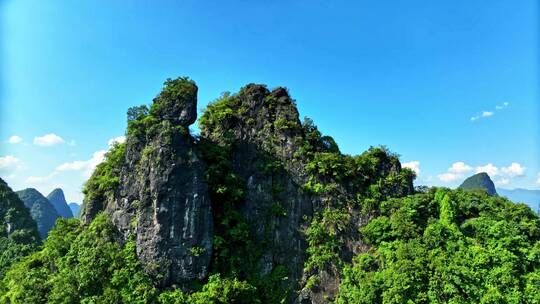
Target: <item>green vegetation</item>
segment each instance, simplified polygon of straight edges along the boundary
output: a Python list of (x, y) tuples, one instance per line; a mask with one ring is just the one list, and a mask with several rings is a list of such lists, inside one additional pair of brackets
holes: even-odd
[(490, 178), (488, 174), (483, 172), (474, 175), (466, 179), (459, 187), (460, 189), (469, 190), (481, 190), (486, 191), (490, 195), (495, 195), (497, 194), (494, 183)]
[(446, 189), (430, 189), (427, 193), (384, 201), (379, 208), (380, 215), (360, 230), (364, 239), (373, 246), (371, 250), (356, 257), (353, 264), (344, 268), (338, 303), (539, 303), (540, 297), (540, 223), (539, 219), (526, 205), (516, 205), (502, 198), (489, 196), (482, 192), (453, 191)]
[(56, 226), (50, 233), (42, 249), (25, 258), (9, 270), (2, 282), (2, 302), (15, 303), (147, 303), (157, 296), (155, 289), (146, 275), (140, 268), (133, 243), (128, 242), (123, 249), (115, 240), (116, 232), (113, 225), (105, 215), (99, 215), (88, 228), (83, 228), (77, 219), (59, 219)]
[(138, 303), (144, 304), (161, 303), (165, 304), (174, 303), (190, 304), (215, 303), (259, 303), (256, 288), (245, 282), (237, 279), (226, 279), (217, 274), (210, 277), (208, 283), (202, 286), (200, 291), (188, 295), (177, 289), (158, 292), (151, 280), (142, 269), (136, 255), (134, 242), (130, 241), (123, 246), (116, 242), (117, 232), (107, 216), (100, 213), (88, 227), (83, 227), (77, 219), (59, 219), (55, 228), (50, 233), (42, 249), (28, 256), (9, 270), (0, 284), (0, 299), (2, 303)]
[(39, 234), (42, 239), (46, 238), (48, 233), (53, 227), (57, 218), (59, 217), (59, 215), (54, 207), (40, 192), (33, 188), (28, 188), (16, 192), (19, 197), (24, 203), (25, 206), (30, 210), (30, 214), (32, 218), (37, 224)]
[(117, 187), (119, 183), (119, 170), (125, 155), (125, 143), (120, 144), (115, 144), (105, 155), (105, 160), (97, 166), (94, 172), (85, 185), (83, 191), (85, 195), (84, 200), (85, 204), (94, 204), (101, 205), (106, 199), (107, 195), (110, 195)]
[[(211, 271), (234, 282), (238, 277), (243, 276), (253, 289), (253, 294), (246, 303), (279, 303), (288, 297), (288, 293), (281, 286), (281, 282), (287, 275), (286, 269), (276, 267), (269, 275), (263, 276), (259, 275), (257, 263), (261, 255), (260, 244), (255, 243), (248, 224), (237, 208), (244, 198), (244, 182), (232, 172), (231, 163), (231, 145), (226, 143), (218, 144), (205, 140), (200, 140), (199, 145), (208, 166), (205, 173), (209, 185), (214, 217), (214, 235), (212, 265)], [(219, 303), (230, 303), (228, 302), (215, 302)]]
[(170, 113), (171, 109), (185, 109), (188, 104), (187, 100), (192, 100), (197, 98), (197, 88), (194, 81), (186, 77), (180, 77), (176, 79), (167, 79), (164, 83), (164, 87), (160, 93), (155, 99), (150, 109), (150, 113), (155, 117), (165, 119), (169, 118), (171, 114), (174, 115), (177, 113)]
[(19, 198), (7, 185), (1, 178), (0, 180), (0, 279), (4, 277), (6, 270), (14, 263), (25, 256), (36, 250), (40, 242), (40, 238), (38, 232), (36, 223), (31, 217), (29, 210), (25, 208), (24, 204)]
[[(340, 254), (340, 249), (343, 244), (343, 236), (350, 225), (350, 209), (360, 210), (365, 214), (370, 214), (383, 200), (393, 196), (402, 196), (412, 192), (412, 181), (415, 177), (412, 171), (400, 168), (398, 156), (391, 153), (384, 147), (371, 148), (360, 156), (343, 155), (332, 145), (320, 144), (326, 142), (334, 143), (331, 139), (322, 140), (323, 137), (310, 120), (306, 120), (304, 127), (308, 132), (310, 140), (304, 146), (303, 152), (309, 161), (306, 166), (309, 176), (304, 188), (317, 195), (323, 195), (326, 206), (323, 210), (315, 215), (306, 233), (308, 244), (307, 253), (309, 257), (305, 264), (305, 272), (315, 278), (320, 271), (327, 270), (334, 272), (339, 272), (344, 263)], [(343, 194), (345, 190), (341, 188), (344, 183), (351, 186), (357, 197), (349, 197)], [(318, 152), (310, 142), (319, 145)], [(315, 281), (310, 281), (306, 285), (313, 285)]]

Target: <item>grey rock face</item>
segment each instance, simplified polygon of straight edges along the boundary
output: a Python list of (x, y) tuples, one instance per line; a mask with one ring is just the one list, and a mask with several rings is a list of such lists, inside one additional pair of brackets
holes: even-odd
[(54, 207), (60, 216), (64, 217), (65, 218), (72, 218), (73, 216), (72, 212), (66, 201), (64, 194), (62, 189), (56, 188), (46, 197), (49, 201)]
[(99, 209), (105, 210), (122, 234), (125, 241), (132, 235), (135, 237), (137, 253), (146, 271), (151, 275), (163, 286), (178, 285), (187, 290), (195, 280), (201, 280), (207, 277), (212, 250), (213, 223), (211, 206), (207, 187), (203, 175), (204, 165), (195, 149), (194, 140), (188, 133), (185, 127), (196, 119), (196, 86), (187, 80), (175, 80), (174, 83), (169, 82), (154, 104), (150, 115), (157, 115), (151, 125), (146, 125), (142, 131), (128, 134), (125, 146), (125, 155), (119, 170), (119, 185), (112, 195), (107, 196), (104, 203), (94, 202), (85, 202), (82, 219), (86, 222), (91, 221)]
[[(232, 146), (232, 164), (234, 173), (246, 181), (244, 202), (240, 207), (240, 211), (250, 226), (256, 242), (263, 245), (260, 263), (261, 275), (266, 275), (278, 266), (284, 266), (288, 271), (286, 285), (297, 289), (302, 276), (307, 244), (302, 231), (309, 225), (310, 219), (320, 199), (302, 191), (301, 187), (306, 181), (303, 160), (295, 158), (293, 153), (299, 150), (298, 142), (303, 142), (303, 133), (296, 106), (284, 87), (271, 91), (262, 85), (250, 84), (242, 89), (237, 96), (237, 108), (232, 110), (236, 112), (243, 111), (243, 116), (250, 119), (239, 119), (232, 117), (222, 120), (220, 128), (234, 135), (234, 142)], [(220, 140), (221, 135), (213, 130), (202, 130), (202, 135), (216, 141)]]

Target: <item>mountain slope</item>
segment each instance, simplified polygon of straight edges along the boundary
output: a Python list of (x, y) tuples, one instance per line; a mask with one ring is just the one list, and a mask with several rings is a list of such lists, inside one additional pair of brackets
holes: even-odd
[(481, 172), (470, 177), (464, 180), (464, 182), (457, 188), (467, 190), (482, 190), (486, 191), (490, 195), (496, 195), (497, 193), (493, 182), (487, 173)]
[(60, 216), (65, 218), (69, 218), (73, 217), (73, 215), (65, 199), (65, 197), (62, 189), (59, 188), (55, 188), (47, 197), (47, 198), (52, 205)]
[(46, 238), (48, 233), (54, 225), (56, 220), (59, 216), (56, 210), (50, 202), (39, 192), (33, 188), (29, 188), (15, 192), (24, 203), (25, 206), (30, 210), (30, 214), (37, 224), (39, 233), (42, 239)]
[(540, 190), (533, 190), (517, 188), (515, 189), (508, 189), (498, 188), (497, 191), (500, 195), (507, 198), (515, 203), (524, 203), (528, 205), (533, 211), (538, 212), (540, 209)]
[(21, 257), (35, 250), (40, 240), (36, 223), (32, 218), (29, 211), (24, 204), (19, 198), (4, 181), (0, 178), (0, 278), (4, 277), (4, 272), (12, 263), (17, 261)]

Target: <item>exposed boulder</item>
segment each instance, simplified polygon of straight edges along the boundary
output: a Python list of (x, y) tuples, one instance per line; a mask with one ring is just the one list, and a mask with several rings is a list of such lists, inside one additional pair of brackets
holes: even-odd
[(174, 125), (179, 125), (185, 127), (187, 127), (195, 122), (197, 117), (197, 93), (198, 89), (194, 82), (186, 77), (174, 80), (169, 79), (165, 82), (165, 86), (161, 93), (154, 99), (151, 111), (152, 114), (161, 119), (168, 120)]

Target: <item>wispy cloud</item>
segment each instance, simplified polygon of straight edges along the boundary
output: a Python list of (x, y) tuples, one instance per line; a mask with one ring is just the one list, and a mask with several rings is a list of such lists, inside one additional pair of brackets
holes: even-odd
[(58, 175), (58, 172), (55, 171), (50, 174), (45, 176), (31, 176), (27, 178), (26, 178), (25, 182), (30, 185), (34, 186), (39, 185), (41, 185), (48, 182), (57, 175)]
[(509, 102), (505, 102), (500, 105), (496, 105), (496, 110), (501, 110), (509, 106)]
[[(470, 118), (472, 119), (469, 119), (473, 122), (474, 122), (480, 119), (490, 117), (494, 115), (496, 113), (493, 111), (482, 111), (481, 113)], [(498, 105), (495, 106), (495, 111), (499, 111), (504, 109), (508, 107), (511, 104), (508, 102), (503, 102), (502, 104)]]

